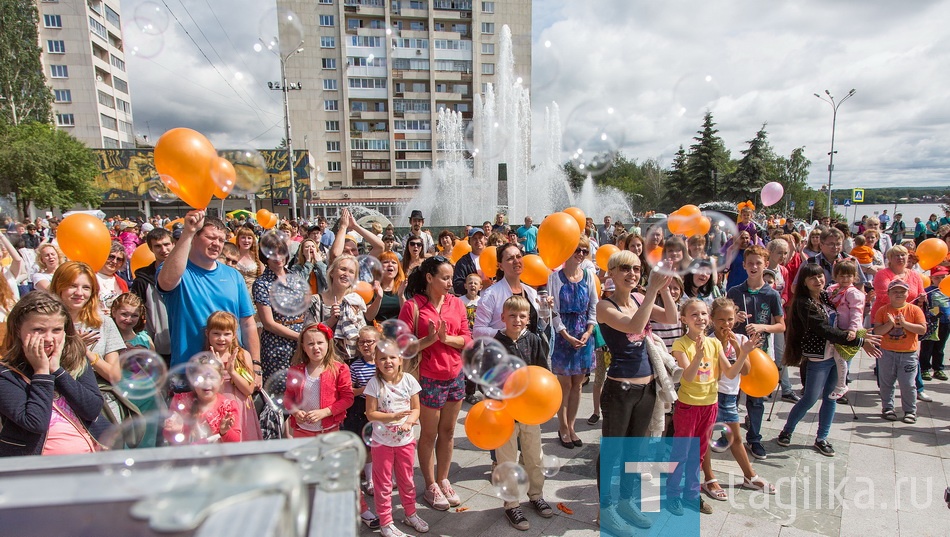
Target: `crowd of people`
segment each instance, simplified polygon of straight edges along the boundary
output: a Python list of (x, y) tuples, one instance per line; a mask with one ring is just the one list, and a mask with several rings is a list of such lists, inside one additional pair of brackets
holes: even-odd
[[(449, 479), (456, 423), (464, 403), (475, 405), (486, 396), (463, 372), (463, 349), (479, 338), (494, 338), (527, 364), (548, 368), (559, 380), (563, 400), (557, 412), (558, 445), (568, 450), (584, 445), (575, 429), (584, 385), (593, 382), (594, 413), (585, 421), (609, 437), (675, 436), (700, 438), (700, 452), (682, 486), (674, 474), (667, 491), (674, 516), (693, 503), (705, 514), (713, 509), (702, 499), (727, 500), (707, 453), (714, 431), (722, 430), (744, 475), (743, 488), (772, 495), (776, 488), (756, 472), (751, 461), (769, 457), (761, 427), (767, 398), (744, 395), (738, 379), (749, 372), (749, 354), (759, 348), (773, 358), (782, 374), (774, 396), (794, 405), (775, 444), (788, 448), (797, 424), (819, 400), (819, 425), (813, 448), (826, 457), (836, 454), (828, 436), (837, 404), (847, 403), (849, 365), (860, 350), (876, 358), (882, 419), (915, 423), (917, 400), (929, 401), (925, 382), (946, 381), (944, 354), (950, 329), (950, 300), (938, 288), (950, 269), (950, 258), (923, 274), (914, 253), (921, 240), (906, 239), (901, 219), (863, 218), (858, 228), (827, 219), (811, 228), (789, 218), (755, 217), (753, 206), (742, 204), (733, 234), (714, 223), (708, 233), (684, 237), (637, 218), (629, 228), (607, 216), (600, 227), (589, 217), (573, 254), (537, 289), (523, 282), (524, 256), (538, 252), (538, 228), (530, 216), (514, 228), (503, 214), (460, 232), (427, 230), (422, 212), (412, 210), (406, 236), (377, 224), (364, 229), (346, 209), (332, 228), (324, 217), (312, 223), (283, 221), (271, 232), (247, 218), (218, 219), (196, 209), (181, 219), (108, 220), (115, 242), (102, 268), (67, 259), (56, 241), (55, 222), (11, 223), (0, 237), (5, 278), (0, 279), (0, 320), (5, 331), (0, 369), (0, 455), (52, 455), (120, 448), (313, 436), (345, 429), (362, 436), (369, 446), (361, 497), (361, 521), (388, 537), (406, 535), (394, 522), (391, 495), (398, 485), (406, 527), (423, 534), (429, 529), (416, 507), (413, 477), (416, 459), (424, 482), (423, 503), (443, 512), (462, 503)], [(529, 478), (528, 503), (542, 518), (555, 515), (543, 496), (540, 426), (518, 423), (510, 441), (492, 455), (497, 464), (521, 462)], [(149, 397), (114, 389), (129, 372), (124, 356), (144, 349), (156, 353), (169, 366), (168, 387)], [(638, 476), (623, 477), (618, 499), (602, 488), (600, 525), (616, 532), (652, 524), (632, 500)], [(162, 416), (157, 427), (110, 444), (109, 432), (150, 414)], [(411, 352), (391, 344), (381, 328), (392, 319), (402, 321), (418, 343)], [(277, 287), (293, 277), (305, 282), (304, 304), (290, 304)], [(531, 528), (518, 501), (506, 499), (503, 516), (519, 531)], [(950, 212), (944, 224), (924, 228), (924, 235), (950, 243)], [(130, 260), (142, 243), (156, 260), (132, 272)], [(272, 397), (284, 403), (276, 426), (266, 400)], [(601, 264), (596, 252), (609, 244), (618, 250)], [(745, 406), (745, 443), (740, 440), (740, 403)], [(800, 369), (801, 388), (792, 384), (791, 369)], [(470, 251), (456, 256), (459, 240), (467, 241)], [(900, 416), (893, 393), (900, 388)], [(364, 282), (372, 292), (356, 292)]]

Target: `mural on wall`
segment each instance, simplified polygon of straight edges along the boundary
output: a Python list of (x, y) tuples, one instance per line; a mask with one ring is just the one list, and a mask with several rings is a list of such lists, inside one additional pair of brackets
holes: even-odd
[[(95, 185), (103, 191), (105, 201), (137, 201), (149, 198), (150, 181), (159, 179), (153, 163), (153, 149), (95, 149), (101, 173)], [(283, 199), (289, 197), (290, 175), (287, 166), (287, 150), (258, 150), (250, 159), (237, 150), (220, 150), (220, 155), (233, 163), (238, 176), (239, 185), (250, 191), (256, 191), (258, 199), (271, 198)], [(294, 169), (298, 197), (309, 194), (310, 176), (306, 150), (294, 150)]]

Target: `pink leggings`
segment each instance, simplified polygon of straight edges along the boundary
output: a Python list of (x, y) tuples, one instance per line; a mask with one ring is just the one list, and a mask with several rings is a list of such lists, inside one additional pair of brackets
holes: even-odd
[(416, 444), (414, 440), (409, 444), (397, 447), (378, 445), (372, 447), (372, 456), (373, 460), (372, 475), (375, 492), (374, 498), (381, 526), (385, 526), (392, 523), (392, 501), (393, 477), (394, 471), (399, 490), (399, 495), (406, 516), (412, 516), (416, 511), (416, 502), (413, 475)]
[[(668, 497), (680, 497), (682, 486), (682, 477), (685, 470), (686, 476), (686, 486), (688, 493), (687, 499), (697, 499), (700, 493), (699, 478), (699, 468), (702, 461), (707, 455), (712, 428), (716, 421), (718, 410), (718, 404), (698, 406), (689, 405), (677, 400), (673, 415), (674, 437), (697, 438), (699, 443), (699, 453), (694, 453), (690, 451), (685, 464), (678, 465), (667, 481), (667, 491)], [(674, 460), (684, 460), (684, 454), (677, 455), (674, 447)]]

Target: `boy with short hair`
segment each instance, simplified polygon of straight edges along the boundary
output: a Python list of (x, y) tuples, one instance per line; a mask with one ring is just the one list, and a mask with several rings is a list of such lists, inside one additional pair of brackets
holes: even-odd
[[(750, 336), (754, 333), (762, 334), (760, 348), (771, 355), (768, 334), (776, 334), (776, 337), (784, 337), (785, 327), (781, 298), (777, 291), (766, 283), (764, 278), (769, 256), (768, 252), (763, 246), (753, 245), (744, 250), (742, 267), (747, 274), (747, 280), (729, 289), (726, 294), (737, 306), (735, 332), (744, 333)], [(747, 394), (746, 403), (749, 421), (746, 438), (749, 451), (754, 458), (762, 460), (767, 459), (767, 453), (762, 444), (761, 428), (764, 415), (765, 399), (760, 397), (752, 397)]]
[[(519, 442), (524, 463), (523, 465), (529, 479), (528, 497), (532, 505), (539, 515), (547, 519), (554, 515), (553, 509), (542, 497), (544, 478), (542, 467), (541, 434), (540, 425), (527, 425), (516, 421), (514, 431), (508, 442), (496, 450), (498, 464), (518, 461)], [(528, 330), (530, 303), (523, 296), (512, 296), (503, 303), (502, 317), (506, 327), (496, 333), (495, 338), (505, 346), (509, 353), (522, 359), (528, 365), (534, 365), (549, 369), (542, 342), (539, 336)], [(504, 501), (505, 517), (511, 526), (522, 531), (530, 530), (530, 523), (524, 515), (519, 502), (515, 501)]]
[[(460, 298), (465, 307), (470, 331), (473, 330), (475, 317), (478, 303), (480, 298), (479, 294), (482, 284), (481, 277), (478, 272), (474, 272), (466, 276), (464, 286), (467, 293)], [(472, 405), (476, 404), (483, 399), (482, 395), (478, 392), (476, 383), (468, 379), (465, 380), (466, 394), (465, 401)]]
[(889, 283), (887, 292), (889, 303), (877, 310), (874, 316), (874, 334), (883, 335), (881, 345), (882, 355), (878, 360), (878, 374), (883, 418), (895, 422), (898, 418), (894, 410), (894, 399), (895, 381), (900, 387), (904, 422), (910, 424), (916, 423), (916, 380), (918, 368), (918, 336), (926, 333), (926, 323), (923, 311), (917, 306), (906, 301), (909, 287), (905, 281), (897, 279)]
[[(950, 298), (939, 289), (940, 284), (950, 271), (947, 266), (935, 266), (930, 271), (931, 285), (926, 288), (927, 300), (929, 312), (937, 317), (937, 330), (929, 337), (924, 337), (920, 344), (920, 362), (924, 380), (938, 379), (945, 382), (949, 378), (944, 371), (944, 356), (950, 330)], [(931, 377), (930, 371), (932, 367), (933, 373)]]

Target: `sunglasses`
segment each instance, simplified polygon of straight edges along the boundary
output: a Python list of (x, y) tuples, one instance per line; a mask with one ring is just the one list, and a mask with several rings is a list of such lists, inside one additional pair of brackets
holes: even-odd
[(407, 244), (410, 247), (420, 247), (420, 249), (423, 245), (423, 243), (419, 242), (411, 242)]
[(642, 269), (638, 266), (627, 264), (622, 264), (616, 267), (620, 272), (625, 273), (640, 273)]
[(123, 262), (125, 261), (125, 257), (120, 255), (118, 255), (112, 254), (114, 255), (109, 255), (107, 259), (109, 261), (119, 261)]
[(591, 250), (583, 248), (577, 248), (574, 253), (577, 254), (579, 253), (585, 256), (589, 254)]

